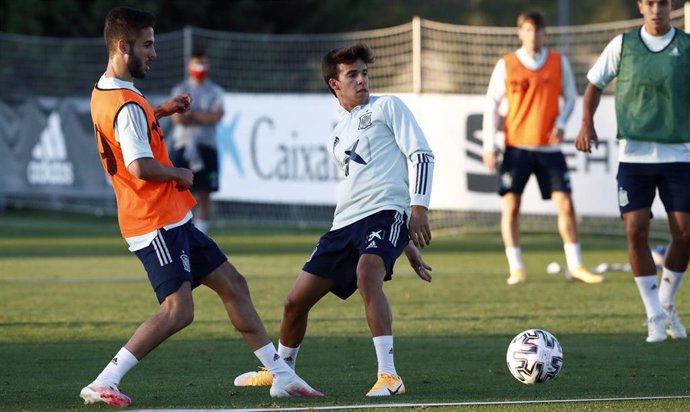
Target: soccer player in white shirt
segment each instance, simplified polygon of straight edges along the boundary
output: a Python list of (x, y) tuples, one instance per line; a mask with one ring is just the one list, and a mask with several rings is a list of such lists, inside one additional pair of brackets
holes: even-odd
[[(328, 148), (343, 174), (331, 231), (323, 235), (287, 297), (280, 329), (279, 354), (293, 368), (301, 342), (305, 336), (309, 311), (322, 298), (330, 292), (344, 300), (358, 290), (363, 299), (367, 321), (372, 335), (378, 363), (377, 381), (366, 396), (386, 396), (405, 394), (405, 387), (395, 368), (393, 356), (392, 313), (383, 289), (383, 282), (392, 278), (394, 261), (404, 251), (412, 267), (422, 280), (431, 281), (430, 267), (424, 262), (417, 248), (430, 245), (431, 233), (427, 214), (433, 175), (434, 157), (421, 130), (409, 109), (398, 98), (391, 96), (369, 96), (368, 65), (373, 62), (372, 52), (366, 45), (358, 45), (333, 50), (325, 55), (322, 62), (322, 73), (329, 88), (340, 104), (341, 118), (330, 137)], [(246, 373), (235, 378), (235, 386), (262, 386), (270, 384), (271, 376), (264, 371)], [(408, 176), (408, 164), (414, 169), (414, 181), (410, 182)]]

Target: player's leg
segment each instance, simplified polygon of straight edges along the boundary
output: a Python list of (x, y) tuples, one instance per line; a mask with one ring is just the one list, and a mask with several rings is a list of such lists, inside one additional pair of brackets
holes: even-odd
[(553, 191), (552, 198), (557, 209), (558, 216), (557, 220), (558, 224), (559, 233), (562, 240), (566, 259), (566, 277), (576, 279), (589, 284), (596, 284), (604, 281), (604, 276), (593, 273), (586, 268), (583, 261), (580, 244), (578, 240), (576, 217), (571, 194), (563, 191)]
[(660, 166), (663, 177), (658, 189), (660, 198), (664, 204), (668, 217), (671, 236), (671, 242), (668, 246), (663, 265), (661, 283), (659, 289), (659, 298), (666, 317), (667, 335), (675, 339), (687, 339), (686, 329), (680, 321), (675, 301), (678, 290), (685, 275), (690, 257), (690, 192), (686, 189), (690, 179), (690, 163), (675, 164)]
[(501, 232), (510, 273), (507, 283), (511, 285), (526, 282), (526, 273), (521, 254), (520, 241), (520, 227), (519, 217), (522, 194), (535, 165), (534, 155), (528, 151), (512, 147), (507, 147), (504, 153), (503, 160), (499, 169), (499, 193), (502, 197)]
[(92, 383), (83, 388), (80, 395), (86, 403), (104, 402), (110, 405), (119, 406), (129, 405), (130, 401), (127, 396), (119, 392), (118, 385), (123, 376), (143, 358), (165, 340), (191, 323), (193, 319), (192, 274), (185, 267), (182, 256), (186, 256), (182, 250), (188, 250), (189, 244), (183, 226), (168, 231), (162, 230), (149, 246), (135, 252), (144, 265), (160, 304), (159, 311), (140, 325), (125, 345)]
[(284, 301), (284, 310), (280, 330), (280, 343), (286, 347), (291, 348), (298, 348), (302, 341), (306, 333), (309, 312), (313, 306), (333, 288), (333, 281), (304, 271), (302, 271)]
[(681, 212), (668, 212), (671, 235), (671, 241), (668, 247), (664, 260), (661, 283), (659, 289), (659, 296), (661, 305), (666, 317), (666, 331), (667, 335), (674, 339), (683, 339), (687, 338), (687, 332), (679, 317), (678, 311), (675, 304), (675, 299), (681, 283), (685, 275), (688, 265), (690, 250), (690, 214)]
[(211, 270), (209, 274), (202, 279), (201, 283), (213, 290), (219, 296), (234, 327), (242, 336), (272, 378), (270, 393), (272, 397), (312, 396), (322, 396), (322, 394), (312, 388), (305, 382), (279, 357), (252, 302), (246, 280), (231, 263), (227, 261), (214, 242), (197, 230), (193, 225), (189, 229), (193, 252), (192, 267), (197, 271), (205, 272)]

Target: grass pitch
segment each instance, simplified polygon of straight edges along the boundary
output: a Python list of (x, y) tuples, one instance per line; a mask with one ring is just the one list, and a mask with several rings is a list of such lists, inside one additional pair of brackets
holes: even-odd
[[(327, 395), (320, 399), (270, 399), (267, 388), (233, 388), (232, 381), (237, 374), (256, 368), (259, 362), (232, 329), (216, 296), (202, 287), (195, 291), (196, 313), (194, 323), (158, 348), (124, 378), (120, 388), (134, 400), (131, 409), (212, 409), (306, 407), (381, 404), (381, 410), (497, 410), (506, 411), (529, 410), (690, 410), (689, 399), (607, 401), (551, 404), (386, 408), (391, 403), (428, 404), (470, 402), (530, 401), (681, 396), (690, 396), (690, 341), (669, 341), (659, 344), (645, 344), (644, 311), (630, 273), (609, 272), (605, 284), (593, 285), (565, 281), (561, 275), (547, 275), (544, 270), (549, 261), (564, 261), (560, 238), (551, 234), (524, 234), (523, 251), (529, 278), (525, 285), (506, 286), (506, 263), (499, 234), (495, 233), (436, 238), (423, 255), (432, 266), (434, 279), (430, 285), (416, 278), (403, 257), (397, 264), (394, 280), (384, 286), (393, 308), (397, 371), (405, 378), (408, 395), (375, 400), (363, 397), (375, 380), (376, 359), (358, 294), (343, 302), (330, 295), (311, 312), (309, 328), (297, 362), (302, 377)], [(143, 319), (155, 312), (158, 304), (141, 265), (119, 237), (115, 219), (29, 212), (7, 211), (0, 216), (0, 411), (93, 411), (110, 409), (101, 405), (82, 406), (78, 391), (95, 377)], [(249, 282), (253, 300), (272, 338), (277, 338), (283, 299), (322, 232), (225, 228), (211, 234)], [(555, 381), (533, 386), (519, 384), (505, 368), (505, 352), (512, 336), (527, 328), (546, 328), (558, 338), (564, 350), (564, 368)], [(586, 264), (626, 262), (624, 237), (581, 237)], [(683, 319), (690, 320), (690, 286), (682, 285), (677, 301)]]

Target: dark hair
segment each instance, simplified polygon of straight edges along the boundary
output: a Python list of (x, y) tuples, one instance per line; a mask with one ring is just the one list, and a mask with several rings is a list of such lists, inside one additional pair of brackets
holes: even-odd
[(131, 45), (133, 45), (141, 30), (155, 26), (156, 18), (152, 13), (145, 11), (127, 7), (119, 7), (111, 10), (106, 17), (104, 31), (104, 38), (109, 55), (116, 53), (118, 40), (124, 39)]
[(193, 47), (191, 54), (190, 53), (190, 58), (196, 58), (201, 59), (207, 57), (208, 55), (205, 48), (198, 46), (194, 48)]
[(517, 27), (521, 27), (524, 23), (528, 22), (532, 24), (537, 29), (542, 29), (546, 27), (546, 23), (545, 18), (540, 12), (536, 11), (527, 11), (520, 14), (517, 19)]
[(369, 47), (361, 43), (352, 46), (334, 49), (328, 52), (322, 59), (322, 75), (330, 91), (335, 95), (335, 91), (329, 86), (329, 79), (338, 77), (338, 65), (342, 63), (347, 64), (351, 64), (361, 59), (365, 64), (371, 64), (374, 60), (373, 53)]

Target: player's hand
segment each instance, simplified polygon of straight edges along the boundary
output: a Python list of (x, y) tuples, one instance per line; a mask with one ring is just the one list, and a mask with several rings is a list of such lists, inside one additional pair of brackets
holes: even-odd
[(496, 149), (490, 152), (484, 152), (483, 155), (483, 162), (484, 164), (487, 168), (490, 173), (495, 173), (496, 171), (496, 161), (499, 152), (498, 149)]
[(188, 94), (184, 93), (176, 96), (166, 101), (154, 109), (155, 115), (157, 119), (175, 114), (185, 113), (191, 109), (192, 97)]
[(598, 136), (594, 128), (592, 123), (588, 122), (583, 122), (582, 126), (578, 134), (575, 142), (575, 146), (577, 150), (582, 152), (591, 153), (592, 146), (592, 142), (594, 143), (594, 147), (598, 149)]
[(407, 258), (411, 266), (417, 275), (424, 281), (431, 282), (432, 278), (431, 273), (430, 273), (432, 269), (429, 265), (425, 263), (419, 250), (412, 244), (408, 243), (404, 251)]
[(550, 145), (555, 145), (553, 146), (559, 145), (563, 142), (564, 138), (564, 130), (554, 126), (549, 136), (548, 143)]
[(184, 168), (175, 168), (176, 173), (177, 175), (175, 179), (177, 189), (181, 191), (189, 189), (193, 183), (193, 173), (190, 169)]
[(409, 226), (409, 236), (415, 246), (423, 248), (431, 243), (431, 232), (427, 212), (427, 208), (419, 205), (413, 205), (412, 208)]

